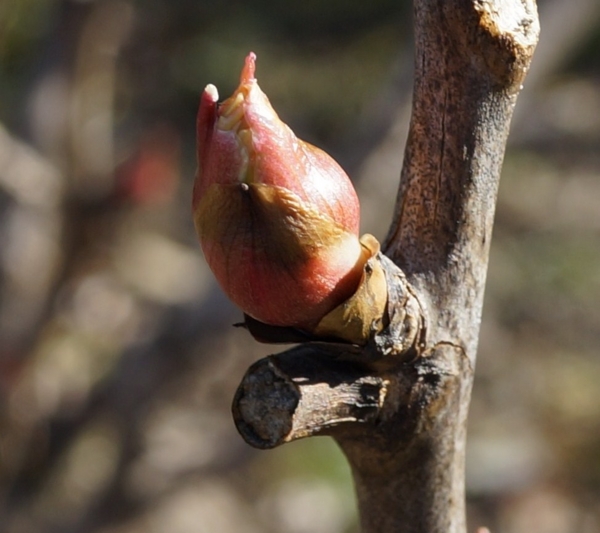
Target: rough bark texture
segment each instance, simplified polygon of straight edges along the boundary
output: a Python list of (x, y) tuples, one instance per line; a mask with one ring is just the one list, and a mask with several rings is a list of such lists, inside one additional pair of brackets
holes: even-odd
[(511, 115), (536, 44), (539, 31), (535, 3), (529, 0), (416, 0), (415, 7), (416, 63), (413, 112), (394, 219), (384, 249), (387, 257), (381, 257), (389, 285), (388, 327), (363, 349), (345, 345), (312, 342), (256, 363), (248, 370), (234, 401), (233, 412), (239, 431), (250, 444), (267, 449), (308, 435), (333, 435), (349, 460), (355, 481), (363, 533), (460, 533), (466, 531), (464, 504), (464, 474), (465, 430), (474, 366), (497, 189)]

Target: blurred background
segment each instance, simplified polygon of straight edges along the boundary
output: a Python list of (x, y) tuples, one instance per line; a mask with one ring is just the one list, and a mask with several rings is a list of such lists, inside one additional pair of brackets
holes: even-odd
[[(190, 202), (195, 165), (195, 117), (200, 92), (208, 82), (216, 84), (224, 98), (236, 87), (244, 56), (252, 49), (258, 56), (257, 78), (280, 114), (300, 136), (330, 151), (352, 176), (361, 197), (364, 229), (383, 239), (390, 220), (410, 112), (412, 77), (411, 9), (409, 2), (342, 0), (296, 2), (201, 0), (0, 0), (0, 533), (352, 533), (358, 530), (348, 467), (330, 439), (311, 439), (263, 453), (249, 448), (237, 434), (229, 410), (233, 394), (248, 364), (272, 351), (231, 326), (241, 315), (220, 292), (204, 262), (191, 225)], [(600, 4), (595, 0), (539, 0), (542, 37), (515, 114), (500, 191), (469, 432), (468, 485), (470, 530), (485, 524), (495, 533), (600, 533), (600, 87)]]

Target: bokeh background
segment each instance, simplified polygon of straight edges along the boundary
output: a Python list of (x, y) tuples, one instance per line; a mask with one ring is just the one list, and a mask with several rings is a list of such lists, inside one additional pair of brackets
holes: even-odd
[[(250, 49), (258, 53), (258, 78), (280, 114), (302, 137), (330, 151), (350, 173), (361, 196), (364, 229), (383, 239), (390, 220), (409, 117), (412, 68), (411, 8), (409, 2), (344, 0), (283, 2), (268, 0), (0, 0), (0, 533), (352, 533), (358, 530), (348, 467), (330, 439), (312, 439), (267, 452), (252, 450), (237, 435), (229, 411), (232, 396), (248, 364), (271, 351), (230, 326), (241, 318), (215, 284), (196, 243), (190, 213), (190, 195), (195, 168), (194, 129), (199, 93), (209, 81), (226, 97), (235, 87), (244, 57)], [(485, 524), (495, 533), (600, 533), (600, 111), (600, 4), (595, 0), (539, 0), (542, 37), (515, 114), (500, 191), (469, 432), (468, 481), (470, 531)]]

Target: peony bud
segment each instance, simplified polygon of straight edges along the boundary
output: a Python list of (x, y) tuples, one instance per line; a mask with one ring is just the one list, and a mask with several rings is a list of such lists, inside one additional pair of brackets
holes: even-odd
[(232, 96), (219, 105), (217, 89), (209, 84), (202, 95), (197, 122), (198, 171), (193, 194), (194, 222), (206, 260), (224, 291), (245, 313), (266, 324), (312, 329), (330, 311), (350, 297), (358, 287), (369, 252), (362, 248), (358, 238), (359, 202), (349, 178), (337, 163), (323, 151), (297, 138), (290, 128), (280, 120), (254, 78), (255, 55), (251, 52), (246, 59), (239, 86)]

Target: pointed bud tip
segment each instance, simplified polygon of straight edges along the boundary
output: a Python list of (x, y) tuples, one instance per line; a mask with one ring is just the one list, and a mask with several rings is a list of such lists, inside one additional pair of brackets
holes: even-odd
[(241, 83), (249, 82), (250, 81), (255, 80), (255, 69), (256, 55), (254, 52), (250, 52), (245, 59), (245, 63), (241, 75), (240, 79)]
[(204, 92), (204, 94), (208, 96), (212, 102), (217, 102), (219, 98), (219, 94), (217, 88), (213, 84), (209, 84), (205, 87)]

